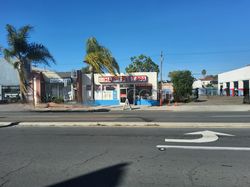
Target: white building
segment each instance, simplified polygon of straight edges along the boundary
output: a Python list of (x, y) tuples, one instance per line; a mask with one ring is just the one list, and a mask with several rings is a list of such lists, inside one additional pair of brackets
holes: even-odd
[[(137, 73), (121, 74), (115, 76), (108, 74), (95, 74), (94, 76), (96, 88), (95, 86), (95, 105), (117, 105), (124, 104), (127, 97), (131, 104), (144, 105), (158, 105), (157, 96), (158, 93), (157, 74), (156, 72), (135, 72)], [(82, 90), (82, 96), (84, 104), (91, 102), (91, 74), (83, 74), (82, 82), (83, 86)]]
[(208, 85), (212, 85), (217, 87), (217, 80), (214, 80), (216, 79), (210, 76), (207, 76), (207, 77), (196, 80), (194, 82), (192, 86), (194, 89), (197, 88), (204, 88), (208, 86)]
[(14, 67), (6, 61), (4, 59), (0, 59), (0, 100), (9, 99), (7, 98), (17, 97), (19, 94), (19, 80), (18, 73)]
[(236, 95), (240, 96), (244, 96), (249, 95), (249, 91), (250, 71), (250, 66), (245, 66), (247, 67), (244, 67), (230, 71), (219, 74), (218, 75), (218, 87), (219, 93), (222, 89), (224, 95), (231, 96), (236, 96)]

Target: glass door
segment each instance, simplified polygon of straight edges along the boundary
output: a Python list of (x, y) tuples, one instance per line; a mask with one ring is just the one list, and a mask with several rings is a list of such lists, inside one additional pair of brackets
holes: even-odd
[(127, 88), (121, 88), (120, 91), (120, 104), (124, 104), (126, 100), (127, 96)]

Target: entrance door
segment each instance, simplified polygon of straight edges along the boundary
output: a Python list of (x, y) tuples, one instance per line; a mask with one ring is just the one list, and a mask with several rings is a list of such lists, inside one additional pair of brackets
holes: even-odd
[(247, 80), (243, 81), (243, 85), (244, 93), (243, 92), (244, 96), (248, 96), (249, 94), (249, 88), (250, 90), (249, 86), (249, 82), (250, 81)]
[(127, 96), (127, 88), (121, 88), (120, 91), (120, 103), (123, 104), (125, 103)]
[(226, 95), (229, 96), (230, 96), (230, 83), (228, 81), (226, 84)]

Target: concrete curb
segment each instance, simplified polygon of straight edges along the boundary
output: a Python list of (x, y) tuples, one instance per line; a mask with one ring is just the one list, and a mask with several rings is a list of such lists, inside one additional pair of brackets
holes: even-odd
[(11, 124), (13, 122), (0, 122), (0, 127), (6, 126)]
[[(250, 105), (209, 105), (205, 106), (187, 105), (182, 105), (178, 106), (170, 106), (154, 107), (149, 106), (137, 107), (132, 107), (132, 111), (163, 111), (182, 112), (232, 112), (246, 112), (250, 111)], [(32, 111), (39, 112), (92, 112), (113, 111), (124, 111), (122, 107), (114, 107), (116, 108), (110, 107), (94, 107), (92, 108), (65, 108), (67, 109), (59, 108), (53, 108), (39, 109), (37, 108)]]
[[(250, 123), (184, 123), (164, 122), (20, 122), (19, 124), (14, 127), (142, 127), (161, 128), (250, 128)], [(11, 124), (11, 122), (2, 122), (1, 121), (0, 126), (5, 126)]]

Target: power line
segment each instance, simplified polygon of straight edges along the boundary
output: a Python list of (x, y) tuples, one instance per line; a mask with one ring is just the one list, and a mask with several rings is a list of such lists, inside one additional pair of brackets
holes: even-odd
[(221, 51), (217, 51), (201, 52), (196, 52), (184, 53), (186, 52), (182, 53), (168, 53), (168, 55), (205, 55), (216, 54), (220, 54), (235, 53), (233, 54), (240, 53), (246, 53), (250, 52), (250, 49), (247, 49), (243, 50), (233, 50)]

